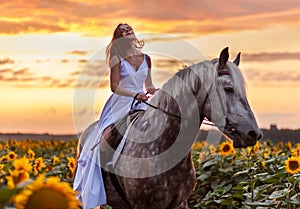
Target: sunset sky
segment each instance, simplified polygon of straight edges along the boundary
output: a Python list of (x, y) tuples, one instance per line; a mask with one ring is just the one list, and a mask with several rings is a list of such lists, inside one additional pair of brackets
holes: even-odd
[(270, 124), (276, 124), (280, 128), (299, 129), (300, 123), (300, 0), (294, 0), (174, 0), (150, 0), (144, 1), (122, 0), (84, 0), (1, 0), (0, 15), (0, 128), (0, 133), (32, 133), (73, 134), (81, 131), (90, 123), (98, 118), (104, 103), (110, 94), (108, 83), (109, 73), (104, 61), (105, 48), (110, 40), (114, 29), (118, 23), (128, 23), (133, 27), (138, 37), (146, 42), (144, 51), (152, 57), (153, 69), (153, 80), (158, 88), (183, 65), (217, 57), (222, 49), (228, 45), (230, 52), (230, 60), (233, 60), (238, 52), (242, 53), (240, 67), (246, 79), (248, 99), (261, 128), (268, 128)]

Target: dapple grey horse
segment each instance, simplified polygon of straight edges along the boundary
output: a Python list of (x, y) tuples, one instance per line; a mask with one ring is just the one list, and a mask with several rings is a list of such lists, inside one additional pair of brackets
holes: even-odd
[[(242, 147), (253, 146), (262, 136), (253, 113), (246, 98), (244, 79), (238, 67), (240, 60), (240, 53), (233, 62), (228, 61), (229, 56), (228, 47), (223, 49), (218, 58), (201, 62), (188, 67), (180, 71), (167, 81), (162, 87), (151, 99), (149, 108), (138, 116), (129, 126), (123, 138), (123, 145), (114, 163), (113, 171), (118, 182), (119, 188), (115, 187), (107, 170), (103, 169), (103, 177), (107, 194), (108, 205), (116, 209), (184, 209), (188, 208), (187, 200), (196, 184), (195, 171), (191, 156), (191, 147), (199, 130), (200, 126), (205, 117), (211, 121), (225, 134), (232, 139), (235, 147)], [(79, 142), (80, 147), (84, 145), (85, 137), (96, 124), (95, 122), (88, 128), (83, 133)], [(121, 195), (117, 189), (122, 189)]]

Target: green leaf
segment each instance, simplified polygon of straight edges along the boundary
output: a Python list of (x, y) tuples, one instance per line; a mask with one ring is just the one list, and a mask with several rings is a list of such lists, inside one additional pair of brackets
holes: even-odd
[(242, 185), (238, 184), (238, 185), (232, 188), (232, 190), (239, 191), (243, 191), (244, 189), (244, 187)]
[(277, 160), (275, 159), (277, 158), (272, 158), (270, 159), (265, 161), (266, 164), (272, 163)]
[(260, 173), (255, 175), (254, 177), (260, 179), (258, 180), (263, 181), (269, 177), (269, 173), (265, 172), (264, 173)]
[(213, 158), (213, 160), (208, 161), (205, 163), (204, 163), (202, 167), (203, 169), (213, 165), (217, 164), (217, 160), (216, 162)]
[(230, 192), (230, 190), (232, 187), (232, 185), (230, 184), (224, 187), (224, 189), (223, 194), (227, 193), (229, 190)]
[(227, 182), (228, 181), (223, 180), (225, 181), (218, 182), (220, 181), (214, 181), (211, 183), (211, 187), (214, 191), (215, 190), (219, 188), (224, 186)]
[(22, 190), (22, 188), (17, 188), (11, 189), (5, 188), (1, 188), (0, 191), (0, 208), (2, 208), (8, 204), (12, 197)]
[(248, 174), (249, 173), (249, 169), (247, 169), (243, 171), (240, 171), (236, 173), (231, 177), (234, 178), (240, 175), (244, 174)]
[(239, 200), (244, 200), (243, 193), (237, 192), (235, 193), (233, 193), (232, 196), (234, 198), (241, 199)]
[(233, 201), (232, 202), (232, 198), (228, 198), (226, 199), (214, 200), (214, 202), (215, 202), (222, 205), (231, 206)]
[(277, 199), (283, 197), (285, 197), (287, 195), (288, 191), (288, 189), (285, 189), (281, 190), (275, 191), (268, 197), (271, 199)]
[(295, 195), (290, 198), (290, 199), (287, 198), (284, 200), (290, 203), (300, 205), (300, 194), (295, 194)]
[(197, 180), (202, 181), (203, 181), (208, 178), (210, 177), (211, 173), (212, 172), (206, 172), (202, 174), (198, 177), (197, 176)]
[(264, 207), (271, 207), (277, 205), (272, 201), (258, 202), (250, 202), (246, 201), (245, 204), (249, 206)]

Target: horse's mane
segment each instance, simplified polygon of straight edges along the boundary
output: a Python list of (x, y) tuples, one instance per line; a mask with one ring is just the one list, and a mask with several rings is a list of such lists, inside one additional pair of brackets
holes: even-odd
[[(205, 86), (206, 91), (213, 85), (217, 84), (218, 76), (217, 65), (218, 67), (218, 58), (211, 61), (207, 60), (193, 65), (189, 67), (183, 69), (179, 71), (173, 76), (162, 86), (161, 91), (157, 92), (151, 99), (152, 103), (162, 107), (166, 107), (170, 100), (183, 99), (185, 98), (180, 98), (187, 89), (195, 95), (199, 92), (201, 87)], [(235, 64), (231, 62), (227, 62), (225, 68), (228, 70), (233, 82), (234, 90), (239, 97), (241, 98), (245, 97), (245, 82), (242, 74), (239, 69)], [(168, 92), (166, 93), (162, 92)]]

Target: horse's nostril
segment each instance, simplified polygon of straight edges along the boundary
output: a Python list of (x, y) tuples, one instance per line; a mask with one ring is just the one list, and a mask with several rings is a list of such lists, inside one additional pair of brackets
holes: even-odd
[(258, 140), (262, 139), (263, 135), (261, 131), (260, 130), (257, 138), (257, 140)]
[(262, 138), (262, 134), (259, 130), (258, 132), (256, 131), (252, 131), (254, 130), (250, 131), (249, 130), (248, 135), (249, 137), (254, 140), (260, 140)]

